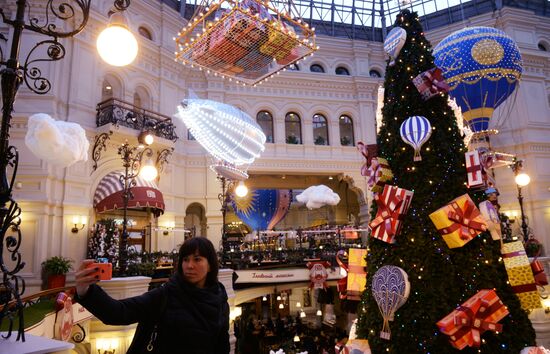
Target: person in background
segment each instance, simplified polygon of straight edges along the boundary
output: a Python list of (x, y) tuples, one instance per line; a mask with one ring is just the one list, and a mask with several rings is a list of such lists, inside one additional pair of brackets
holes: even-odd
[(185, 241), (180, 248), (176, 272), (165, 285), (137, 296), (120, 300), (113, 299), (96, 284), (98, 280), (94, 268), (87, 268), (94, 260), (83, 260), (76, 274), (77, 301), (106, 325), (125, 325), (139, 323), (127, 354), (146, 353), (226, 354), (230, 352), (229, 336), (229, 309), (225, 287), (217, 280), (218, 272), (218, 262), (216, 252), (211, 242), (204, 237), (194, 237)]

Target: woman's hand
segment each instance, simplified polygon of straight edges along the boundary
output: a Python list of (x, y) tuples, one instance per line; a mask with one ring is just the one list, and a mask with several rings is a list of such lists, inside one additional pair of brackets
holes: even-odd
[(94, 274), (99, 268), (86, 268), (91, 264), (95, 262), (93, 259), (87, 259), (82, 262), (77, 271), (75, 275), (76, 287), (77, 294), (82, 297), (86, 295), (87, 292), (90, 285), (99, 282), (99, 275)]

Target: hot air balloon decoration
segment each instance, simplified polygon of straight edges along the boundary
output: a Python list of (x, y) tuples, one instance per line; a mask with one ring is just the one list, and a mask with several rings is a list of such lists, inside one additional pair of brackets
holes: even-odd
[(401, 124), (400, 131), (401, 137), (404, 142), (412, 146), (415, 152), (414, 157), (414, 161), (421, 161), (422, 159), (420, 154), (420, 150), (423, 144), (430, 138), (432, 131), (431, 125), (429, 121), (425, 117), (421, 116), (412, 116), (407, 119)]
[(271, 230), (287, 215), (291, 202), (291, 190), (287, 189), (258, 189), (250, 192), (244, 198), (237, 198), (233, 197), (231, 203), (236, 215), (246, 224), (252, 229), (257, 231), (264, 230)]
[(214, 163), (211, 167), (217, 174), (231, 180), (243, 180), (247, 178), (246, 169), (265, 149), (266, 136), (255, 120), (245, 113), (233, 106), (215, 101), (195, 98), (184, 99), (178, 107), (177, 117), (181, 118), (194, 137), (208, 152), (214, 159)]
[(407, 35), (406, 31), (400, 27), (394, 27), (387, 36), (384, 42), (384, 48), (385, 52), (389, 55), (391, 59), (390, 66), (394, 65), (396, 56), (398, 56), (406, 41)]
[(489, 123), (495, 109), (505, 101), (514, 91), (520, 80), (523, 69), (521, 55), (515, 42), (501, 30), (488, 27), (471, 27), (454, 32), (439, 43), (434, 49), (435, 64), (442, 69), (447, 82), (450, 86), (449, 96), (455, 98), (462, 111), (463, 117), (473, 132), (483, 135), (490, 133), (489, 128)]
[(390, 265), (386, 265), (377, 270), (372, 279), (372, 293), (378, 306), (384, 320), (383, 327), (380, 333), (380, 337), (384, 339), (389, 340), (391, 336), (389, 322), (393, 321), (395, 312), (407, 301), (410, 291), (410, 285), (407, 273), (399, 267)]

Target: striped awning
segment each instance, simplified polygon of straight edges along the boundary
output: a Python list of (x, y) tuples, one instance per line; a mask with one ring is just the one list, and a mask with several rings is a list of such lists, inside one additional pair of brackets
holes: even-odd
[[(125, 173), (121, 171), (115, 171), (104, 176), (98, 185), (94, 194), (93, 205), (96, 211), (99, 213), (116, 210), (117, 209), (123, 209), (123, 202), (122, 193), (123, 187), (121, 181), (121, 177)], [(128, 207), (133, 209), (150, 208), (157, 217), (164, 212), (165, 206), (162, 193), (158, 189), (156, 183), (152, 181), (147, 181), (139, 176), (135, 178), (136, 185), (131, 188), (133, 198), (129, 200)]]

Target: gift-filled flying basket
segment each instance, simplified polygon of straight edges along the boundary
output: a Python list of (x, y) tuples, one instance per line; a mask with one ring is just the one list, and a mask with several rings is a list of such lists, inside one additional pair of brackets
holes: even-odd
[(230, 0), (214, 1), (209, 0), (199, 6), (187, 26), (182, 29), (176, 38), (176, 60), (235, 80), (239, 83), (253, 85), (269, 77), (288, 66), (311, 54), (316, 50), (314, 31), (294, 13), (289, 13), (288, 10), (294, 8), (291, 1), (284, 6), (284, 10), (280, 9), (282, 2), (277, 7), (267, 0)]

